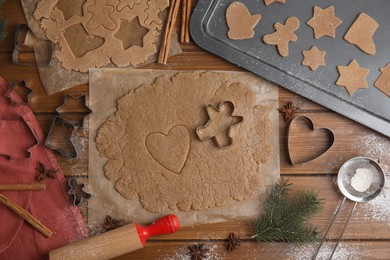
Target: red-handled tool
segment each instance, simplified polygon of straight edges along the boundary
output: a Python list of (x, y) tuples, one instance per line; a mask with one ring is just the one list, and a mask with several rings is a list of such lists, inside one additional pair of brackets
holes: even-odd
[(51, 260), (64, 259), (81, 259), (85, 260), (94, 259), (109, 259), (137, 250), (143, 248), (146, 241), (150, 236), (173, 233), (181, 228), (177, 216), (171, 214), (162, 218), (148, 226), (142, 226), (136, 223), (131, 224), (121, 227), (109, 232), (70, 244), (60, 248), (51, 251), (49, 257)]

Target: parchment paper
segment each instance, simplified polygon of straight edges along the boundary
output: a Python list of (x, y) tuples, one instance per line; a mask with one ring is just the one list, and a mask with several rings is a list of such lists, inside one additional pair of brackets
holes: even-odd
[[(70, 88), (76, 86), (88, 83), (88, 73), (83, 73), (64, 69), (54, 54), (58, 46), (51, 44), (45, 35), (43, 30), (40, 26), (38, 21), (34, 19), (33, 15), (37, 4), (41, 0), (21, 0), (22, 5), (28, 25), (32, 33), (25, 41), (25, 45), (34, 48), (34, 52), (37, 63), (41, 81), (45, 90), (48, 95), (51, 95)], [(172, 41), (172, 46), (170, 52), (170, 56), (178, 54), (182, 51), (179, 44), (177, 34), (175, 31)], [(158, 51), (156, 54), (151, 56), (143, 65), (156, 62), (158, 57)], [(160, 44), (163, 32), (156, 43), (157, 49), (159, 49)], [(167, 14), (167, 9), (162, 14), (162, 20), (165, 21)], [(105, 67), (115, 67), (112, 64)], [(44, 62), (38, 62), (40, 61), (46, 61)]]
[(90, 117), (89, 122), (89, 185), (88, 190), (94, 194), (94, 199), (89, 201), (88, 220), (89, 225), (102, 225), (107, 215), (128, 221), (146, 224), (152, 222), (158, 218), (167, 214), (173, 213), (178, 216), (183, 227), (204, 223), (213, 223), (236, 219), (255, 219), (261, 214), (263, 202), (270, 187), (280, 177), (279, 154), (279, 138), (278, 115), (277, 109), (278, 105), (278, 87), (260, 77), (248, 72), (229, 72), (217, 71), (226, 74), (231, 82), (242, 82), (251, 87), (257, 93), (258, 103), (269, 108), (269, 114), (273, 127), (273, 141), (274, 156), (268, 164), (263, 166), (265, 187), (259, 191), (256, 197), (250, 200), (235, 202), (223, 207), (217, 207), (202, 211), (194, 211), (184, 212), (169, 210), (159, 213), (151, 213), (145, 210), (137, 199), (131, 200), (125, 200), (114, 188), (114, 182), (107, 179), (104, 174), (103, 169), (106, 159), (99, 156), (96, 146), (95, 139), (97, 131), (106, 118), (114, 114), (117, 108), (116, 100), (129, 92), (145, 83), (152, 84), (157, 77), (164, 75), (173, 75), (181, 71), (142, 70), (132, 69), (92, 69), (89, 73), (90, 82), (89, 105), (93, 112)]

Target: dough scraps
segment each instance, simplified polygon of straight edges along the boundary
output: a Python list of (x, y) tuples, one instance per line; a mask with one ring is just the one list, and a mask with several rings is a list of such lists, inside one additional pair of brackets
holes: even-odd
[[(272, 130), (267, 108), (256, 104), (256, 94), (242, 82), (230, 83), (223, 74), (208, 72), (206, 73), (179, 73), (172, 77), (165, 75), (157, 78), (153, 84), (145, 84), (119, 99), (117, 112), (106, 120), (98, 131), (96, 139), (97, 148), (101, 156), (108, 158), (104, 170), (107, 178), (116, 182), (115, 188), (126, 200), (138, 197), (143, 207), (150, 212), (160, 212), (167, 208), (181, 211), (201, 210), (253, 197), (263, 184), (261, 169), (263, 164), (269, 161), (273, 153), (271, 143)], [(246, 118), (241, 124), (233, 128), (234, 144), (226, 149), (220, 149), (212, 142), (201, 142), (195, 132), (197, 126), (207, 124), (208, 118), (205, 107), (208, 103), (216, 107), (227, 100), (235, 104), (234, 113)]]
[(376, 51), (376, 47), (373, 38), (373, 36), (379, 26), (377, 22), (372, 18), (368, 15), (364, 13), (361, 13), (349, 29), (345, 35), (344, 39), (351, 44), (354, 44), (364, 52), (371, 55), (375, 55)]
[(105, 0), (84, 0), (82, 5), (79, 0), (72, 3), (55, 0), (41, 0), (37, 5), (34, 16), (40, 23), (48, 39), (59, 45), (59, 49), (55, 54), (57, 58), (65, 69), (83, 72), (87, 72), (89, 68), (102, 67), (111, 63), (119, 67), (136, 66), (146, 62), (148, 58), (157, 53), (156, 41), (161, 34), (162, 22), (159, 16), (169, 5), (169, 0), (123, 0), (119, 1)]
[(375, 86), (385, 94), (390, 97), (390, 63), (388, 63), (385, 67), (380, 69), (381, 73), (380, 77), (377, 80), (374, 84)]
[(239, 2), (232, 2), (227, 9), (226, 14), (226, 18), (229, 29), (228, 33), (228, 37), (233, 40), (249, 39), (254, 37), (254, 33), (253, 28), (257, 25), (261, 18), (261, 14), (257, 14), (251, 15), (250, 13), (245, 5)]
[(283, 4), (284, 4), (286, 0), (264, 0), (265, 5), (267, 6), (275, 2), (277, 2)]
[(278, 50), (279, 54), (284, 57), (288, 56), (289, 52), (289, 47), (288, 45), (290, 41), (296, 42), (298, 38), (297, 37), (294, 33), (299, 27), (300, 25), (298, 18), (294, 17), (290, 17), (286, 20), (285, 25), (284, 25), (277, 22), (275, 25), (276, 32), (264, 36), (263, 39), (264, 42), (269, 45), (276, 45)]
[(320, 66), (325, 66), (326, 64), (325, 59), (326, 51), (321, 51), (315, 46), (311, 46), (313, 47), (309, 50), (302, 51), (304, 58), (303, 62), (302, 60), (302, 65), (304, 65), (310, 67), (310, 69), (314, 71), (315, 70)]
[(368, 88), (368, 83), (366, 79), (369, 73), (369, 69), (360, 67), (359, 63), (354, 59), (353, 59), (348, 66), (337, 66), (340, 76), (335, 84), (345, 87), (345, 88), (350, 95), (351, 95), (359, 88), (365, 89)]
[(339, 18), (335, 16), (335, 11), (334, 6), (329, 6), (329, 7), (325, 9), (321, 9), (320, 7), (316, 6), (314, 8), (314, 12), (313, 17), (309, 20), (307, 22), (308, 25), (313, 28), (314, 32), (315, 39), (317, 39), (323, 36), (328, 36), (334, 38), (335, 38), (336, 32), (336, 27), (338, 27), (342, 22)]

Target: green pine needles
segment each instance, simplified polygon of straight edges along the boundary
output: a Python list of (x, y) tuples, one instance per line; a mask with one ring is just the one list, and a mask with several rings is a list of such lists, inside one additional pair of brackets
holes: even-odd
[(278, 241), (289, 242), (307, 242), (318, 241), (320, 233), (318, 226), (312, 226), (307, 223), (308, 218), (322, 209), (322, 203), (320, 199), (318, 199), (318, 193), (311, 191), (301, 191), (295, 196), (288, 198), (288, 195), (292, 184), (285, 180), (281, 179), (272, 189), (270, 194), (267, 199), (264, 206), (264, 215), (254, 224), (254, 236), (251, 238), (256, 238), (258, 242), (274, 242)]
[[(5, 18), (0, 17), (0, 42), (3, 41), (6, 35), (7, 21)], [(6, 0), (0, 0), (0, 8), (1, 6), (5, 1)]]

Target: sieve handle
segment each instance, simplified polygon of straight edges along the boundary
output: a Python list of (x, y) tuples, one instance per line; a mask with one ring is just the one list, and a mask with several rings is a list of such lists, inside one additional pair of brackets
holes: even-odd
[(334, 248), (333, 249), (333, 250), (329, 259), (330, 260), (331, 260), (338, 246), (338, 245), (342, 238), (343, 234), (352, 215), (352, 214), (354, 211), (357, 205), (357, 202), (355, 202), (353, 207), (349, 214), (349, 215), (344, 225), (340, 235)]
[(368, 156), (373, 150), (377, 150), (379, 151), (379, 155), (377, 159), (377, 163), (380, 164), (381, 159), (383, 151), (380, 147), (374, 147), (370, 149), (365, 155), (365, 157), (369, 157)]

